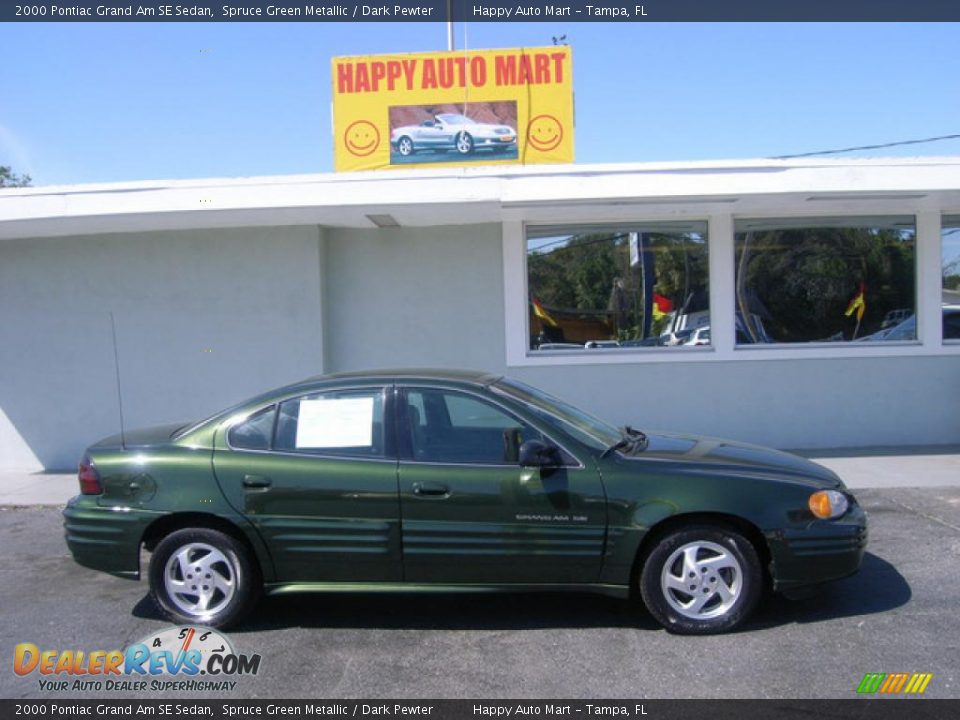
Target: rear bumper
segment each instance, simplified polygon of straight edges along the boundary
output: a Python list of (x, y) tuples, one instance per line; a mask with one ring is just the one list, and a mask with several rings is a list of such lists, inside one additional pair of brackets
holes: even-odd
[(766, 533), (771, 553), (771, 572), (775, 590), (790, 591), (843, 578), (858, 572), (866, 548), (868, 536), (866, 513), (856, 503), (840, 521), (815, 521), (802, 528), (793, 528)]
[(63, 511), (66, 544), (77, 563), (89, 568), (125, 577), (139, 578), (139, 558), (140, 540), (145, 528), (154, 515), (127, 508), (101, 507), (93, 496), (80, 495), (71, 499)]

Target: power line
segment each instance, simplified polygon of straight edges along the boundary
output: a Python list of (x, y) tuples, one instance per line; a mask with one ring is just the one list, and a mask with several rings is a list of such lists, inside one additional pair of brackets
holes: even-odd
[(844, 153), (854, 151), (880, 149), (908, 145), (928, 143), (946, 140), (951, 140), (960, 139), (960, 134), (953, 134), (922, 139), (917, 139), (878, 144), (853, 147), (796, 154), (776, 156), (772, 156), (771, 159), (791, 159), (823, 155)]
[[(606, 242), (616, 242), (622, 240), (627, 237), (627, 233), (617, 233), (596, 238), (580, 242), (573, 245), (567, 245), (567, 247), (584, 247), (590, 245)], [(583, 235), (572, 235), (570, 236), (557, 239), (535, 248), (528, 250), (528, 255), (546, 255), (550, 253), (541, 253), (543, 249), (567, 243)]]

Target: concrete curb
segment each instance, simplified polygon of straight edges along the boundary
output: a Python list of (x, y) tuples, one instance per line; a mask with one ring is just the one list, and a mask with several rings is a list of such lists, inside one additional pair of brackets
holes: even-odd
[(943, 454), (941, 455), (897, 455), (846, 457), (827, 457), (807, 456), (812, 460), (834, 471), (850, 489), (869, 488), (960, 486), (960, 454)]
[(7, 473), (0, 473), (0, 507), (63, 506), (72, 497), (79, 493), (79, 486), (76, 474), (46, 473)]

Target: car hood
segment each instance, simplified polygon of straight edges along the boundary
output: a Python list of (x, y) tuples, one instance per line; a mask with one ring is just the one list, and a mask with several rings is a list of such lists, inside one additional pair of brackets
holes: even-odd
[(118, 434), (105, 438), (96, 443), (93, 447), (124, 447), (128, 448), (139, 447), (170, 443), (173, 433), (187, 425), (183, 423), (173, 423), (125, 431), (122, 435)]
[(647, 432), (648, 444), (646, 449), (621, 455), (628, 460), (644, 460), (657, 459), (689, 464), (691, 472), (709, 472), (722, 476), (739, 475), (743, 476), (766, 477), (773, 475), (823, 488), (840, 488), (844, 485), (834, 472), (813, 462), (795, 455), (765, 447), (717, 438), (661, 432)]

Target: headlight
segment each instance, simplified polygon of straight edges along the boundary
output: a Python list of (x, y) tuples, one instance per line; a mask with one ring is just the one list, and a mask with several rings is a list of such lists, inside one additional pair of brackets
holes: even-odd
[(841, 516), (849, 509), (849, 503), (846, 496), (842, 493), (834, 490), (824, 490), (813, 493), (808, 500), (808, 505), (810, 510), (816, 518), (827, 519), (833, 519)]

